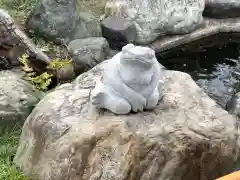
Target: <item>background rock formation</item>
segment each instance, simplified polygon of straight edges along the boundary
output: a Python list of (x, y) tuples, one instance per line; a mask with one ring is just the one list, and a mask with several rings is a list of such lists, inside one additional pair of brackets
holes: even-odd
[[(189, 48), (191, 52), (192, 51), (199, 51), (204, 50), (204, 47), (212, 47), (215, 45), (221, 45), (226, 44), (230, 42), (240, 42), (239, 35), (238, 35), (240, 31), (240, 18), (224, 19), (215, 19), (205, 18), (203, 23), (201, 27), (200, 27), (196, 30), (188, 34), (182, 35), (170, 36), (166, 36), (158, 38), (157, 40), (149, 45), (152, 48), (158, 53), (164, 54), (167, 53), (163, 51), (180, 52), (183, 50)], [(222, 41), (218, 40), (223, 38), (225, 39)], [(220, 35), (224, 35), (225, 33), (225, 38)], [(214, 36), (213, 38), (210, 36)]]
[(187, 0), (183, 1), (165, 0), (157, 0), (153, 1), (145, 0), (133, 0), (131, 1), (126, 1), (128, 4), (127, 8), (125, 8), (125, 17), (133, 21), (136, 27), (137, 31), (137, 37), (136, 42), (142, 44), (147, 44), (155, 40), (158, 36), (162, 35), (171, 34), (184, 34), (189, 33), (197, 29), (202, 22), (203, 18), (202, 15), (205, 5), (205, 0)]
[(0, 71), (0, 109), (1, 107), (0, 116), (0, 135), (4, 129), (7, 128), (12, 128), (17, 125), (21, 125), (22, 126), (25, 120), (31, 112), (32, 110), (35, 106), (41, 99), (44, 95), (43, 93), (35, 89), (34, 88), (31, 84), (24, 80), (23, 81), (22, 73), (9, 71)]
[(82, 73), (84, 71), (88, 70), (92, 68), (103, 61), (106, 60), (110, 52), (109, 45), (106, 39), (102, 37), (89, 37), (91, 38), (78, 39), (71, 41), (68, 45), (69, 50), (73, 53), (73, 64), (75, 73), (78, 74)]
[(40, 0), (38, 2), (28, 18), (26, 23), (26, 27), (30, 30), (32, 30), (36, 33), (44, 37), (61, 43), (62, 42), (67, 43), (71, 40), (93, 36), (94, 37), (100, 36), (101, 34), (100, 24), (99, 24), (97, 19), (92, 15), (86, 12), (79, 12), (80, 5), (77, 0), (70, 0), (66, 1), (62, 0), (61, 1), (49, 0)]

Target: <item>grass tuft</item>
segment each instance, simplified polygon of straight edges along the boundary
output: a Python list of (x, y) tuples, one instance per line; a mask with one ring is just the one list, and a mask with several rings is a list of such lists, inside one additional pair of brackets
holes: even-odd
[(27, 17), (36, 4), (37, 2), (37, 0), (0, 0), (0, 4), (1, 8), (8, 10), (11, 15), (15, 18), (20, 19), (24, 21)]
[(14, 128), (11, 132), (6, 132), (0, 136), (0, 179), (3, 180), (28, 180), (28, 178), (18, 171), (15, 166), (14, 166), (12, 161), (14, 157), (17, 150), (18, 145), (21, 132), (20, 127), (16, 127), (18, 128)]

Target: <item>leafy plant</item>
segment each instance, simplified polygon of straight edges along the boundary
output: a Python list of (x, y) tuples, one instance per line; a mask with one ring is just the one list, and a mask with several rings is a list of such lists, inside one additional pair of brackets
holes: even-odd
[(29, 56), (27, 54), (23, 54), (22, 57), (19, 58), (20, 63), (22, 63), (23, 67), (22, 65), (23, 70), (27, 73), (34, 73), (32, 75), (36, 74), (32, 71), (34, 71), (32, 67), (29, 66), (28, 59)]
[(29, 80), (34, 83), (35, 87), (40, 90), (45, 91), (47, 90), (49, 85), (50, 85), (52, 81), (51, 79), (52, 75), (47, 73), (48, 72), (45, 72), (39, 75), (40, 76), (32, 77), (28, 77)]
[[(39, 75), (36, 75), (33, 68), (29, 65), (28, 59), (29, 55), (25, 54), (23, 56), (19, 58), (19, 62), (20, 61), (22, 65), (22, 69), (23, 69), (27, 76), (26, 79), (32, 83), (35, 87), (36, 88), (42, 91), (44, 91), (48, 90), (49, 85), (52, 83), (52, 79), (53, 75), (48, 73), (49, 72), (45, 72)], [(53, 59), (49, 64), (47, 67), (48, 68), (56, 71), (63, 68), (68, 65), (72, 63), (72, 60), (66, 59), (60, 60), (62, 59)]]
[(23, 56), (19, 58), (20, 64), (21, 62), (22, 66), (23, 71), (27, 74), (26, 79), (32, 83), (35, 87), (36, 88), (42, 91), (46, 91), (47, 90), (49, 85), (50, 85), (52, 80), (51, 79), (52, 75), (45, 72), (39, 75), (36, 75), (36, 71), (35, 73), (34, 70), (29, 64), (28, 59), (29, 56), (26, 54), (23, 55)]

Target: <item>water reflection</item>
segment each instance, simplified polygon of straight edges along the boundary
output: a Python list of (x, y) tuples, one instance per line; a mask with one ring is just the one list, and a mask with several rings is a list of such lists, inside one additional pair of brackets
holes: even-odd
[(182, 54), (178, 57), (174, 57), (170, 59), (165, 59), (163, 60), (159, 58), (160, 63), (164, 65), (168, 69), (182, 71), (187, 73), (191, 75), (198, 85), (203, 88), (206, 93), (217, 102), (220, 106), (225, 107), (226, 103), (232, 96), (236, 92), (240, 91), (240, 56), (239, 48), (237, 44), (230, 44), (220, 48), (210, 48), (202, 52), (195, 53), (182, 55)]

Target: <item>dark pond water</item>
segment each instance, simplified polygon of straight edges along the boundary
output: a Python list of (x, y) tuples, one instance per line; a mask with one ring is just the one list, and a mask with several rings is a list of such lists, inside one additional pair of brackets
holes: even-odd
[(234, 93), (240, 91), (240, 55), (239, 46), (236, 44), (230, 44), (223, 47), (216, 47), (207, 49), (202, 52), (180, 55), (179, 56), (165, 59), (163, 59), (158, 55), (159, 62), (163, 65), (168, 69), (181, 71), (190, 74), (197, 84), (213, 99), (221, 106), (225, 108), (226, 103), (231, 98)]

